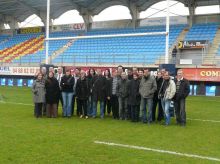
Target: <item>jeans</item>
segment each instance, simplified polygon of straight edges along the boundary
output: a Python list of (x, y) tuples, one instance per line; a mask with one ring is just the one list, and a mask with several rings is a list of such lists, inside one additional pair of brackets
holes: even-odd
[[(100, 101), (100, 114), (101, 118), (104, 118), (104, 101)], [(96, 117), (97, 113), (97, 105), (98, 101), (93, 101), (93, 115), (92, 113), (93, 117)]]
[(165, 124), (168, 125), (170, 124), (170, 112), (169, 112), (171, 100), (166, 99), (162, 98), (161, 101), (162, 107), (164, 112)]
[(134, 122), (138, 122), (139, 118), (139, 105), (131, 105), (131, 121)]
[(63, 116), (66, 117), (70, 117), (72, 113), (72, 101), (73, 93), (71, 92), (62, 92), (63, 104)]
[(88, 116), (92, 116), (93, 114), (93, 105), (92, 96), (89, 96), (87, 103), (87, 112)]
[(127, 98), (118, 97), (120, 98), (118, 98), (119, 104), (119, 113), (120, 119), (122, 119), (123, 120), (128, 118), (127, 113), (128, 113), (127, 108)]
[[(142, 113), (142, 119), (143, 123), (147, 123), (145, 122), (151, 123), (152, 121), (152, 112), (153, 102), (153, 98), (145, 98), (141, 97), (141, 101)], [(146, 106), (148, 110), (147, 111), (146, 113)]]
[(86, 99), (82, 100), (78, 99), (78, 101), (76, 101), (80, 104), (78, 105), (79, 109), (78, 110), (80, 115), (87, 116), (87, 100)]
[(118, 97), (116, 95), (112, 95), (111, 98), (112, 110), (113, 118), (115, 119), (119, 119), (119, 106)]

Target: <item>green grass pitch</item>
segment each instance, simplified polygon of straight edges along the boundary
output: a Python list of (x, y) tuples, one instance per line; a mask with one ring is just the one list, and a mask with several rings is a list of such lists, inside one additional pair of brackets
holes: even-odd
[(59, 118), (55, 119), (41, 118), (43, 119), (37, 119), (33, 117), (32, 95), (30, 88), (6, 87), (0, 87), (0, 163), (5, 164), (9, 163), (22, 164), (42, 163), (48, 164), (63, 163), (61, 164), (84, 163), (138, 163), (136, 164), (145, 163), (199, 163), (214, 163), (216, 162), (204, 159), (186, 157), (156, 152), (132, 149), (127, 148), (96, 144), (94, 142), (95, 140), (131, 145), (140, 146), (157, 149), (166, 150), (182, 153), (193, 154), (217, 158), (220, 159), (220, 122), (206, 122), (200, 120), (219, 120), (220, 120), (220, 97), (189, 97), (187, 100), (187, 117), (193, 119), (202, 119), (198, 120), (187, 120), (187, 125), (185, 128), (175, 125), (174, 119), (172, 119), (172, 124), (167, 127), (157, 124), (150, 125), (139, 123), (132, 123), (128, 121), (124, 121), (114, 120), (107, 116), (104, 120), (98, 118), (85, 120), (75, 117), (69, 119), (61, 118), (61, 107), (59, 110)]

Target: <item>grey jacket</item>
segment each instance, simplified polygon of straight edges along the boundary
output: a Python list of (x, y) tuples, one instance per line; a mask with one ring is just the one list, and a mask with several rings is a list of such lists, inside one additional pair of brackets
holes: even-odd
[(45, 103), (45, 96), (46, 92), (45, 87), (45, 82), (44, 80), (40, 81), (38, 79), (34, 81), (33, 84), (32, 89), (33, 95), (33, 99), (34, 103)]
[(149, 75), (147, 78), (145, 77), (142, 78), (140, 84), (139, 91), (140, 95), (144, 98), (153, 98), (154, 94), (157, 89), (157, 86), (156, 81), (154, 77)]

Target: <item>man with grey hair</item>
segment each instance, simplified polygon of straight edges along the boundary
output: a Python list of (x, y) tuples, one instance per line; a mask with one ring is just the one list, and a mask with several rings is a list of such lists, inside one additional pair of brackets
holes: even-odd
[(177, 72), (177, 77), (175, 81), (176, 87), (176, 93), (174, 99), (175, 100), (174, 103), (176, 116), (176, 120), (178, 125), (185, 126), (186, 124), (186, 118), (185, 105), (185, 101), (190, 92), (190, 88), (189, 81), (183, 77), (183, 73), (182, 69), (179, 69)]

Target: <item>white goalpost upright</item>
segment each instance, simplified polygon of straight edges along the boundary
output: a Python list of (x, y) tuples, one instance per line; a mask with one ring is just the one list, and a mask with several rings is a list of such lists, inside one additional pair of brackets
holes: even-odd
[(169, 62), (169, 34), (170, 28), (169, 30), (170, 17), (170, 13), (169, 8), (170, 0), (166, 0), (167, 4), (166, 11), (167, 9), (166, 20), (166, 31), (164, 32), (154, 32), (148, 33), (150, 32), (140, 33), (120, 34), (105, 35), (101, 35), (83, 36), (65, 37), (51, 38), (49, 37), (49, 33), (50, 13), (50, 0), (47, 0), (47, 14), (46, 31), (46, 40), (45, 38), (46, 44), (46, 55), (45, 60), (46, 64), (49, 64), (49, 41), (56, 40), (65, 40), (80, 39), (84, 39), (101, 38), (105, 38), (122, 37), (137, 36), (141, 36), (158, 35), (164, 35), (166, 36), (165, 51), (165, 64), (168, 64)]

